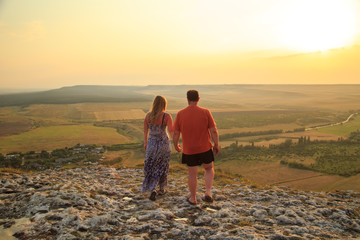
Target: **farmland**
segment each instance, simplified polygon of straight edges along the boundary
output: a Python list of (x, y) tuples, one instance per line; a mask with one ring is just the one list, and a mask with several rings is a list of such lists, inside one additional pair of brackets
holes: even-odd
[[(186, 90), (193, 88), (200, 91), (200, 105), (210, 109), (217, 124), (221, 140), (222, 154), (235, 143), (243, 146), (268, 148), (273, 145), (280, 145), (290, 140), (295, 144), (299, 138), (305, 137), (315, 141), (335, 141), (347, 139), (351, 133), (360, 129), (360, 115), (355, 115), (348, 123), (309, 131), (305, 131), (306, 128), (331, 124), (343, 121), (352, 113), (359, 112), (360, 93), (360, 85), (202, 85), (198, 86), (169, 86), (123, 87), (112, 87), (108, 89), (104, 87), (97, 89), (78, 86), (42, 94), (36, 101), (32, 101), (28, 93), (23, 96), (17, 94), (18, 100), (13, 96), (8, 96), (7, 100), (0, 109), (0, 153), (50, 150), (73, 146), (77, 144), (95, 144), (99, 146), (108, 146), (116, 144), (142, 144), (142, 122), (146, 113), (151, 107), (153, 97), (158, 94), (166, 96), (168, 103), (167, 111), (175, 118), (176, 112), (187, 105), (185, 97)], [(230, 158), (218, 157), (216, 169), (233, 174), (239, 174), (260, 184), (278, 184), (308, 190), (358, 189), (359, 175), (347, 177), (322, 172), (315, 169), (298, 169), (279, 163), (283, 161), (314, 164), (315, 158), (310, 156), (304, 157), (296, 155), (279, 157), (275, 154), (266, 154), (261, 158), (255, 158), (256, 150), (246, 158), (237, 156)], [(133, 166), (141, 166), (143, 159), (143, 150), (130, 148), (116, 151), (105, 151), (106, 162), (119, 165)], [(174, 153), (173, 162), (178, 161), (179, 155)], [(69, 99), (59, 98), (66, 95)]]
[(322, 128), (317, 130), (318, 132), (330, 134), (334, 135), (347, 136), (352, 132), (354, 132), (360, 129), (360, 115), (358, 114), (354, 116), (353, 119), (346, 124), (339, 125), (328, 128)]
[(90, 125), (81, 124), (77, 125), (69, 125), (59, 126), (41, 127), (19, 134), (2, 137), (0, 143), (0, 147), (5, 153), (19, 151), (24, 152), (34, 150), (34, 151), (49, 150), (65, 147), (69, 147), (81, 142), (83, 144), (109, 145), (112, 144), (128, 142), (130, 138), (118, 134), (115, 129), (97, 127)]

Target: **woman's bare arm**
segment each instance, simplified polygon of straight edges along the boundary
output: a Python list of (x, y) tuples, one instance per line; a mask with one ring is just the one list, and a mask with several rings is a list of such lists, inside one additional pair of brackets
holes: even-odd
[(173, 138), (174, 131), (173, 120), (170, 114), (167, 114), (167, 128), (171, 138), (172, 140)]
[(148, 114), (147, 114), (144, 120), (144, 149), (146, 150), (147, 147), (148, 133), (149, 128), (148, 123)]

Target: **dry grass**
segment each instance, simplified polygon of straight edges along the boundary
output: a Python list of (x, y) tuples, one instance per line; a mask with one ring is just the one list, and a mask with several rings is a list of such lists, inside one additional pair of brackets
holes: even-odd
[(241, 182), (243, 184), (251, 184), (256, 185), (255, 183), (248, 179), (240, 176), (239, 174), (232, 174), (228, 172), (224, 172), (220, 170), (215, 169), (214, 185), (217, 186), (221, 186), (229, 184), (233, 184)]
[(288, 156), (286, 160), (289, 162), (296, 162), (301, 163), (305, 165), (315, 164), (316, 163), (315, 159), (314, 159), (310, 157), (304, 157), (298, 156), (295, 158), (289, 157)]
[[(85, 115), (81, 113), (82, 112), (77, 109), (77, 104), (39, 104), (35, 105), (32, 105), (26, 108), (25, 108), (23, 113), (29, 116), (35, 117), (39, 117), (43, 119), (54, 119), (79, 120), (84, 120), (85, 116)], [(86, 116), (86, 120), (94, 119), (94, 117), (92, 116)]]
[(279, 184), (276, 185), (290, 187), (294, 189), (312, 191), (331, 191), (336, 189), (329, 187), (334, 183), (340, 181), (343, 177), (338, 176), (334, 175), (321, 175), (321, 177), (318, 173), (318, 176), (310, 177), (305, 179), (301, 179), (301, 178), (297, 180)]
[(285, 133), (280, 135), (280, 136), (288, 138), (295, 138), (306, 137), (310, 137), (311, 140), (327, 140), (325, 141), (334, 140), (339, 140), (337, 139), (343, 136), (339, 135), (338, 135), (320, 132), (313, 130), (310, 131), (293, 133)]
[(6, 108), (0, 108), (0, 136), (4, 136), (17, 134), (30, 130), (33, 126), (33, 120), (28, 117), (20, 115), (18, 113), (21, 109), (17, 107), (8, 107)]
[(240, 163), (236, 161), (226, 161), (216, 166), (216, 168), (221, 169), (230, 173), (231, 174), (238, 174), (255, 182), (263, 185), (276, 183), (286, 181), (290, 179), (295, 179), (315, 176), (319, 175), (319, 173), (297, 169), (289, 168), (287, 166), (281, 165), (279, 161), (275, 162), (259, 162), (257, 161), (244, 163)]
[(139, 109), (130, 109), (132, 110), (124, 111), (100, 111), (94, 112), (94, 114), (96, 118), (97, 121), (118, 120), (131, 119), (143, 119), (145, 118), (145, 114), (143, 110)]
[(79, 111), (86, 112), (108, 111), (127, 111), (133, 109), (144, 109), (149, 108), (151, 107), (151, 103), (145, 102), (128, 102), (126, 103), (84, 103), (74, 104)]
[(100, 164), (107, 166), (111, 166), (117, 168), (122, 166), (122, 161), (123, 159), (119, 156), (115, 156), (109, 157), (109, 156), (100, 162), (102, 163)]
[[(12, 168), (0, 168), (0, 176), (2, 175), (1, 173), (5, 173), (20, 174), (24, 174), (25, 172), (21, 170)], [(31, 172), (26, 172), (29, 173), (33, 173)]]
[[(227, 161), (216, 166), (215, 169), (220, 169), (224, 171), (230, 172), (230, 174), (241, 174), (245, 179), (249, 179), (250, 182), (256, 183), (262, 185), (277, 185), (290, 187), (294, 189), (314, 191), (352, 190), (360, 191), (360, 174), (349, 177), (343, 177), (335, 175), (326, 175), (311, 171), (291, 168), (280, 164), (279, 162), (250, 162), (241, 164), (235, 161)], [(308, 159), (303, 159), (306, 164), (310, 163), (314, 160)]]
[(178, 163), (174, 163), (176, 164), (170, 164), (169, 168), (169, 172), (175, 173), (179, 173), (179, 172), (183, 173), (187, 173), (188, 169), (186, 165)]
[(340, 190), (354, 190), (360, 192), (360, 174), (357, 174), (357, 175), (349, 177), (331, 176), (326, 176), (330, 178), (331, 177), (325, 186), (321, 190), (327, 191)]
[(85, 113), (89, 115), (94, 115), (96, 121), (118, 120), (131, 119), (142, 119), (145, 117), (145, 113), (142, 109), (148, 108), (148, 103), (142, 102), (137, 103), (132, 103), (82, 103), (76, 105), (78, 111)]
[(360, 207), (356, 208), (358, 209), (354, 209), (354, 215), (358, 218), (360, 218)]
[(44, 104), (32, 105), (24, 109), (23, 114), (34, 117), (40, 117), (43, 119), (59, 119), (81, 121), (100, 121), (111, 120), (134, 119), (140, 119), (145, 117), (145, 112), (141, 109), (147, 108), (147, 103), (143, 103), (89, 103), (67, 104)]
[(11, 122), (0, 122), (0, 136), (7, 136), (17, 134), (31, 130), (33, 126), (31, 121), (29, 119), (25, 119), (21, 121), (17, 121), (15, 120)]
[(104, 158), (103, 162), (106, 166), (108, 162), (109, 163), (113, 163), (111, 164), (115, 167), (119, 167), (123, 166), (131, 168), (137, 168), (142, 165), (143, 165), (144, 161), (144, 154), (138, 154), (134, 151), (130, 150), (122, 150), (118, 151), (108, 151), (104, 153), (105, 160)]
[(219, 129), (219, 135), (224, 134), (238, 132), (254, 132), (261, 131), (276, 130), (281, 129), (285, 131), (293, 130), (297, 128), (299, 128), (303, 127), (295, 123), (291, 123), (289, 124), (273, 124), (255, 127), (234, 128), (226, 129)]
[(239, 226), (241, 227), (250, 226), (254, 225), (248, 220), (242, 220), (239, 222)]

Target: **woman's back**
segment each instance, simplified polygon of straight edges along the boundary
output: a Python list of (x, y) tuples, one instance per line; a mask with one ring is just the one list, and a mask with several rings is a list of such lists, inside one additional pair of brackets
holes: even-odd
[(148, 122), (149, 130), (149, 136), (160, 136), (167, 137), (166, 130), (166, 123), (165, 119), (166, 117), (166, 113), (162, 113), (153, 123)]

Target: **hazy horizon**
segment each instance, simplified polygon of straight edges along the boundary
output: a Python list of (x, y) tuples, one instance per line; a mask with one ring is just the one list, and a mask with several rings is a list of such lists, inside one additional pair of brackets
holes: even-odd
[(283, 84), (273, 83), (267, 83), (263, 84), (255, 83), (251, 84), (231, 83), (233, 84), (223, 83), (208, 84), (204, 83), (206, 84), (161, 84), (135, 85), (121, 84), (117, 85), (113, 84), (92, 84), (94, 85), (86, 84), (75, 85), (69, 86), (71, 85), (51, 88), (16, 88), (18, 87), (10, 88), (4, 88), (0, 87), (0, 94), (9, 94), (37, 92), (47, 91), (52, 90), (64, 88), (69, 88), (79, 86), (90, 86), (121, 87), (138, 87), (161, 86), (213, 86), (220, 85), (218, 86), (235, 85), (241, 85), (248, 86), (255, 85), (253, 86), (260, 85), (265, 85), (274, 86), (278, 85), (280, 86), (282, 85), (287, 86), (285, 85), (294, 86), (298, 85), (301, 86), (318, 86), (325, 85), (323, 86), (340, 85), (338, 86), (345, 85), (360, 85), (360, 83), (335, 83), (331, 84), (325, 83), (287, 83)]
[(174, 1), (157, 0), (149, 2), (144, 0), (120, 1), (111, 0), (107, 2), (59, 0), (50, 1), (2, 0), (0, 4), (0, 88), (49, 89), (78, 85), (136, 85), (233, 84), (358, 84), (360, 77), (360, 71), (357, 64), (360, 60), (360, 2), (356, 0), (266, 0), (246, 1), (226, 0), (221, 2), (216, 0)]

